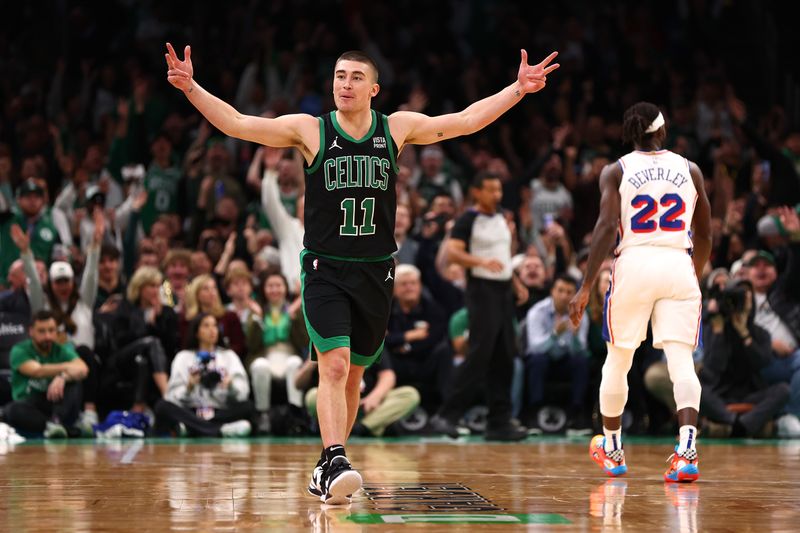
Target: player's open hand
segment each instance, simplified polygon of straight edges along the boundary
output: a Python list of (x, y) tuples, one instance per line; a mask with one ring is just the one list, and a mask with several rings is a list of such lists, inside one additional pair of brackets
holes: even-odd
[(521, 49), (521, 61), (518, 73), (518, 81), (522, 87), (525, 93), (534, 93), (544, 88), (546, 84), (547, 75), (560, 67), (558, 63), (550, 65), (550, 63), (558, 54), (558, 52), (553, 52), (549, 55), (541, 62), (532, 66), (528, 64), (528, 58), (526, 50)]
[(165, 55), (168, 69), (167, 78), (170, 83), (177, 88), (183, 91), (188, 91), (191, 87), (193, 75), (193, 68), (191, 60), (191, 49), (189, 45), (185, 46), (184, 53), (184, 60), (179, 59), (174, 49), (170, 43), (166, 43), (167, 51)]
[(577, 329), (579, 326), (583, 317), (585, 309), (588, 303), (589, 297), (589, 291), (581, 289), (576, 294), (569, 303), (569, 314), (573, 327)]

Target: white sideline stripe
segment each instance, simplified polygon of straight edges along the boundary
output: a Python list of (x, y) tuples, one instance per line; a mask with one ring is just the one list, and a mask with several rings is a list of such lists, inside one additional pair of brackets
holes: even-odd
[(136, 439), (126, 451), (120, 460), (120, 464), (131, 464), (138, 453), (142, 449), (144, 444), (142, 439)]

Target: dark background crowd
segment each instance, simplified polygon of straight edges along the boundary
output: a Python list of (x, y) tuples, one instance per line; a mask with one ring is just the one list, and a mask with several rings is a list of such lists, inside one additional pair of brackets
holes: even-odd
[[(281, 434), (311, 431), (305, 413), (314, 409), (314, 375), (299, 300), (299, 254), (302, 238), (304, 174), (300, 155), (223, 137), (166, 81), (165, 42), (191, 45), (196, 81), (243, 113), (268, 116), (299, 112), (317, 115), (333, 110), (331, 83), (335, 59), (345, 50), (362, 49), (377, 60), (381, 89), (372, 106), (386, 114), (402, 108), (434, 115), (457, 111), (514, 81), (522, 46), (535, 61), (558, 49), (560, 66), (542, 92), (529, 96), (490, 127), (472, 136), (425, 147), (406, 146), (398, 158), (397, 268), (394, 303), (383, 360), (368, 376), (357, 433), (369, 435), (418, 430), (440, 404), (469, 341), (463, 298), (466, 272), (438, 254), (455, 218), (470, 206), (470, 184), (476, 173), (487, 171), (503, 182), (503, 206), (513, 234), (513, 267), (529, 291), (529, 300), (517, 306), (519, 355), (512, 395), (515, 414), (531, 427), (555, 431), (589, 425), (604, 357), (602, 303), (610, 272), (602, 273), (587, 311), (588, 327), (574, 329), (556, 317), (553, 334), (570, 342), (542, 344), (542, 303), (548, 297), (559, 316), (581, 279), (599, 203), (600, 170), (631, 149), (621, 145), (622, 113), (642, 99), (658, 104), (667, 119), (667, 148), (699, 163), (712, 206), (713, 252), (704, 280), (703, 346), (694, 354), (703, 387), (702, 414), (706, 435), (800, 437), (800, 124), (800, 64), (794, 57), (800, 40), (790, 8), (777, 2), (679, 1), (666, 6), (659, 2), (526, 2), (462, 0), (439, 2), (286, 1), (205, 3), (114, 0), (106, 2), (20, 2), (4, 6), (0, 34), (0, 278), (6, 289), (0, 297), (0, 399), (5, 419), (21, 431), (56, 436), (75, 428), (88, 434), (112, 409), (157, 415), (156, 433), (242, 435), (244, 419), (258, 432)], [(671, 388), (663, 354), (644, 342), (632, 370), (626, 428), (633, 433), (673, 431)], [(139, 419), (100, 425), (97, 430), (137, 434)], [(42, 346), (63, 345), (62, 360), (41, 360)], [(570, 420), (558, 422), (560, 405)]]

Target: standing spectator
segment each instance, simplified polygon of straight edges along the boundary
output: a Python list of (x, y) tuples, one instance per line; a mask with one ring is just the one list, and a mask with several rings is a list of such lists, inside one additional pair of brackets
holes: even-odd
[[(589, 353), (587, 343), (587, 336), (589, 328), (589, 318), (585, 314), (577, 328), (573, 327), (570, 321), (568, 304), (577, 291), (577, 282), (567, 275), (558, 275), (555, 280), (549, 297), (541, 301), (531, 308), (526, 318), (527, 346), (528, 408), (533, 412), (539, 409), (544, 399), (544, 389), (546, 381), (556, 375), (562, 378), (567, 378), (571, 381), (570, 418), (568, 432), (576, 435), (591, 434), (591, 429), (585, 411), (585, 398), (588, 387), (589, 373)], [(535, 422), (536, 418), (531, 416), (530, 420)]]
[(549, 282), (546, 268), (544, 263), (538, 255), (526, 255), (524, 256), (519, 256), (518, 265), (514, 270), (520, 281), (528, 290), (529, 298), (522, 304), (517, 306), (516, 315), (519, 320), (523, 320), (532, 306), (548, 296), (548, 288)]
[(153, 158), (147, 170), (144, 182), (144, 188), (148, 194), (146, 203), (141, 212), (141, 221), (144, 232), (149, 235), (151, 227), (161, 215), (177, 215), (179, 211), (179, 190), (181, 178), (181, 171), (173, 154), (173, 149), (170, 139), (164, 132), (157, 134), (151, 143), (151, 153)]
[(497, 209), (502, 196), (502, 186), (500, 180), (490, 174), (482, 173), (475, 177), (472, 192), (477, 204), (458, 219), (446, 244), (450, 260), (469, 269), (466, 297), (470, 332), (468, 356), (456, 374), (452, 390), (437, 414), (430, 422), (434, 430), (455, 437), (459, 434), (454, 425), (473, 400), (475, 389), (485, 383), (489, 412), (485, 437), (489, 440), (521, 440), (527, 436), (527, 431), (511, 418), (511, 388), (516, 350), (514, 323), (514, 291), (518, 300), (528, 300), (527, 290), (512, 276), (511, 259), (511, 233), (505, 218)]
[(110, 296), (115, 295), (123, 296), (126, 291), (126, 286), (121, 274), (121, 255), (119, 249), (113, 244), (105, 243), (101, 246), (98, 270), (98, 287), (97, 296), (95, 302), (95, 310), (99, 308)]
[(6, 280), (10, 265), (19, 257), (19, 250), (14, 244), (11, 238), (10, 229), (13, 224), (19, 225), (30, 237), (30, 248), (36, 258), (47, 262), (51, 259), (53, 248), (59, 239), (59, 235), (47, 205), (45, 189), (41, 187), (35, 179), (29, 178), (21, 184), (17, 190), (17, 207), (12, 210), (13, 216), (8, 219), (0, 225), (0, 280)]
[(463, 205), (464, 197), (461, 185), (456, 177), (452, 173), (445, 170), (445, 159), (444, 152), (440, 145), (429, 145), (421, 150), (418, 171), (411, 177), (411, 181), (428, 205), (432, 205), (434, 197), (441, 192), (450, 196), (459, 207)]
[(5, 418), (10, 425), (19, 431), (44, 434), (45, 438), (65, 438), (79, 417), (81, 401), (81, 381), (86, 378), (89, 369), (70, 345), (57, 342), (57, 323), (51, 311), (38, 311), (34, 316), (29, 332), (30, 338), (14, 346), (11, 353), (13, 403), (5, 407)]
[(540, 177), (531, 180), (529, 196), (530, 200), (529, 204), (532, 217), (532, 228), (529, 228), (532, 233), (538, 233), (547, 229), (557, 219), (564, 223), (570, 219), (573, 204), (571, 195), (562, 182), (563, 166), (560, 156), (556, 153), (552, 153), (543, 165)]
[(254, 414), (253, 404), (247, 400), (250, 391), (247, 376), (238, 355), (232, 351), (219, 346), (220, 334), (217, 321), (213, 315), (201, 313), (193, 318), (189, 326), (189, 347), (177, 354), (172, 364), (167, 396), (156, 404), (156, 433), (181, 432), (182, 424), (189, 436), (226, 437), (240, 437), (249, 435), (251, 431), (250, 420)]
[[(262, 207), (279, 243), (281, 270), (288, 281), (291, 292), (295, 292), (300, 285), (300, 254), (303, 249), (304, 227), (304, 198), (301, 194), (297, 199), (296, 216), (293, 216), (281, 199), (281, 194), (278, 181), (278, 170), (267, 168), (264, 172), (261, 188), (261, 195)], [(272, 149), (266, 147), (267, 152)]]
[(44, 304), (44, 295), (41, 290), (31, 291), (28, 279), (37, 278), (39, 288), (47, 281), (47, 271), (44, 262), (35, 260), (30, 247), (30, 237), (17, 225), (13, 225), (10, 230), (10, 235), (15, 245), (20, 250), (20, 258), (12, 263), (8, 273), (8, 283), (9, 289), (0, 295), (0, 312), (13, 313), (25, 318), (26, 323), (30, 319), (33, 309), (42, 309)]

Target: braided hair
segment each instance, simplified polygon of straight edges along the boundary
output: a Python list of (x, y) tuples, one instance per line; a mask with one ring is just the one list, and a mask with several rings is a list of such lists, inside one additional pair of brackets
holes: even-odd
[(654, 104), (647, 102), (640, 102), (633, 105), (625, 111), (623, 119), (622, 134), (624, 143), (630, 143), (636, 146), (642, 146), (645, 138), (654, 134), (656, 132), (646, 133), (646, 130), (657, 117), (660, 111)]

